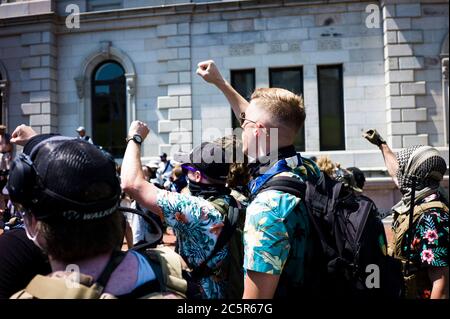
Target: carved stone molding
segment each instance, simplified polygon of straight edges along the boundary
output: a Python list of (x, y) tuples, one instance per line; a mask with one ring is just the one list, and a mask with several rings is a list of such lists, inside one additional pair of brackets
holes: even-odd
[(131, 96), (134, 96), (136, 93), (136, 75), (134, 74), (125, 74), (126, 80), (126, 84), (127, 94)]
[(443, 79), (446, 81), (448, 81), (449, 77), (449, 58), (446, 58), (442, 59), (442, 71)]
[(74, 79), (76, 84), (77, 94), (79, 98), (80, 99), (84, 98), (84, 94), (85, 88), (84, 90), (85, 84), (85, 78), (81, 76), (79, 76)]

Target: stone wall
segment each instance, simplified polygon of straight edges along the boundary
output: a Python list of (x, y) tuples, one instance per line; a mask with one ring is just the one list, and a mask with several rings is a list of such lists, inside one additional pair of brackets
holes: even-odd
[[(304, 97), (307, 115), (305, 126), (307, 154), (319, 154), (319, 125), (317, 71), (318, 65), (339, 64), (343, 67), (346, 151), (328, 152), (345, 166), (358, 166), (370, 169), (384, 167), (383, 160), (374, 147), (360, 137), (364, 129), (375, 126), (397, 148), (419, 142), (441, 147), (448, 159), (448, 143), (444, 142), (440, 52), (441, 44), (448, 32), (448, 1), (358, 1), (332, 2), (282, 1), (268, 0), (263, 3), (259, 1), (230, 1), (222, 3), (194, 4), (115, 11), (81, 13), (80, 29), (67, 29), (64, 17), (59, 17), (53, 11), (66, 15), (63, 8), (70, 1), (61, 1), (49, 6), (38, 18), (22, 17), (2, 5), (0, 11), (0, 59), (9, 73), (9, 126), (28, 122), (41, 132), (57, 131), (67, 135), (75, 135), (74, 129), (79, 125), (90, 127), (90, 79), (93, 63), (100, 63), (102, 58), (115, 59), (125, 67), (127, 74), (127, 121), (137, 118), (149, 123), (152, 133), (143, 150), (145, 158), (155, 156), (164, 151), (187, 150), (202, 141), (205, 130), (209, 128), (223, 134), (231, 125), (231, 113), (227, 101), (217, 89), (203, 82), (195, 73), (198, 61), (214, 58), (224, 75), (229, 80), (231, 70), (255, 68), (256, 87), (269, 86), (269, 69), (275, 67), (302, 66)], [(381, 24), (375, 27), (367, 27), (368, 7), (372, 3), (380, 6)], [(86, 1), (74, 0), (82, 12), (86, 10)]]
[(448, 34), (448, 2), (438, 3), (411, 1), (392, 1), (383, 1), (383, 19), (385, 54), (386, 86), (388, 121), (387, 131), (391, 145), (397, 148), (418, 144), (428, 144), (436, 146), (448, 145), (445, 140), (444, 129), (444, 114), (442, 106), (442, 80), (440, 52), (442, 44)]

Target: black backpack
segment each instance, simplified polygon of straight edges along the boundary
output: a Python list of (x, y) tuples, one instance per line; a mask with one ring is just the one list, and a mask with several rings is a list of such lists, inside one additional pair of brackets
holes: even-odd
[(304, 262), (305, 276), (299, 280), (295, 265), (290, 264), (291, 255), (289, 256), (278, 286), (276, 297), (290, 297), (295, 296), (329, 298), (375, 298), (379, 297), (388, 298), (400, 298), (403, 293), (403, 278), (400, 262), (387, 255), (385, 246), (387, 242), (385, 235), (384, 228), (375, 205), (371, 200), (363, 196), (357, 196), (340, 182), (333, 180), (321, 172), (318, 180), (314, 182), (308, 181), (304, 182), (294, 177), (274, 177), (264, 184), (259, 192), (270, 190), (279, 190), (303, 199), (307, 210), (311, 229), (308, 246)]

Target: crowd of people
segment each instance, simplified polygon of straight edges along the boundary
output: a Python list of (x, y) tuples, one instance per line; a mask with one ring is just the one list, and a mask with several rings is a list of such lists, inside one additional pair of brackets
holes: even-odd
[[(363, 194), (365, 174), (356, 167), (344, 168), (327, 157), (305, 158), (293, 146), (294, 140), (306, 117), (302, 98), (287, 90), (274, 88), (257, 88), (248, 102), (223, 78), (213, 61), (205, 61), (198, 64), (197, 74), (224, 94), (241, 125), (242, 137), (227, 136), (203, 143), (175, 162), (162, 153), (159, 161), (141, 162), (141, 147), (151, 131), (143, 121), (133, 121), (129, 127), (126, 150), (120, 168), (108, 153), (95, 146), (83, 127), (78, 127), (79, 139), (53, 134), (37, 134), (30, 126), (20, 125), (7, 137), (4, 126), (0, 126), (0, 148), (3, 155), (0, 164), (0, 177), (5, 191), (0, 240), (0, 298), (167, 298), (212, 299), (234, 298), (257, 299), (336, 296), (348, 294), (356, 298), (367, 296), (403, 298), (448, 298), (448, 195), (439, 187), (448, 166), (437, 150), (429, 146), (414, 146), (394, 153), (376, 130), (368, 130), (363, 137), (380, 149), (389, 173), (402, 195), (401, 201), (393, 207), (393, 241), (388, 243), (375, 202)], [(175, 249), (163, 247), (162, 232), (171, 229), (176, 237)], [(367, 286), (367, 268), (370, 264), (379, 267), (382, 276)], [(11, 161), (12, 144), (23, 146), (23, 152)]]

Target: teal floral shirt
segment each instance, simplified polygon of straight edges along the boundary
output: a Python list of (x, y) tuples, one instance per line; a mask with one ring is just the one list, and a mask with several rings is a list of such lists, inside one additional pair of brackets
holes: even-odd
[[(258, 194), (247, 208), (244, 232), (244, 269), (268, 274), (279, 275), (288, 267), (288, 256), (296, 259), (296, 271), (292, 273), (297, 277), (292, 279), (299, 282), (303, 281), (305, 252), (308, 244), (307, 239), (310, 228), (306, 207), (301, 199), (290, 194), (274, 190), (269, 190)], [(292, 172), (283, 172), (275, 176), (289, 176), (305, 181), (309, 173), (317, 177), (319, 173), (317, 166), (308, 160), (303, 159), (306, 166), (300, 166)]]
[[(178, 245), (178, 252), (184, 259), (190, 267), (199, 266), (208, 258), (215, 246), (219, 235), (224, 225), (222, 214), (209, 202), (205, 199), (198, 197), (160, 190), (157, 195), (157, 205), (161, 208), (167, 224), (174, 229)], [(226, 285), (226, 280), (218, 275), (214, 275), (200, 279), (200, 287), (203, 298), (214, 299), (224, 298), (224, 292)], [(210, 269), (214, 270), (218, 268), (228, 255), (228, 247), (226, 244), (207, 264)]]
[[(420, 268), (437, 267), (448, 267), (449, 226), (449, 213), (439, 208), (431, 208), (425, 212), (413, 227), (413, 239), (410, 241), (408, 231), (405, 235), (402, 247), (403, 252), (406, 257), (408, 248), (408, 241), (411, 242), (410, 253), (410, 260)], [(422, 299), (430, 299), (432, 288), (432, 283), (428, 280), (424, 287), (420, 286), (415, 293), (417, 298)]]

